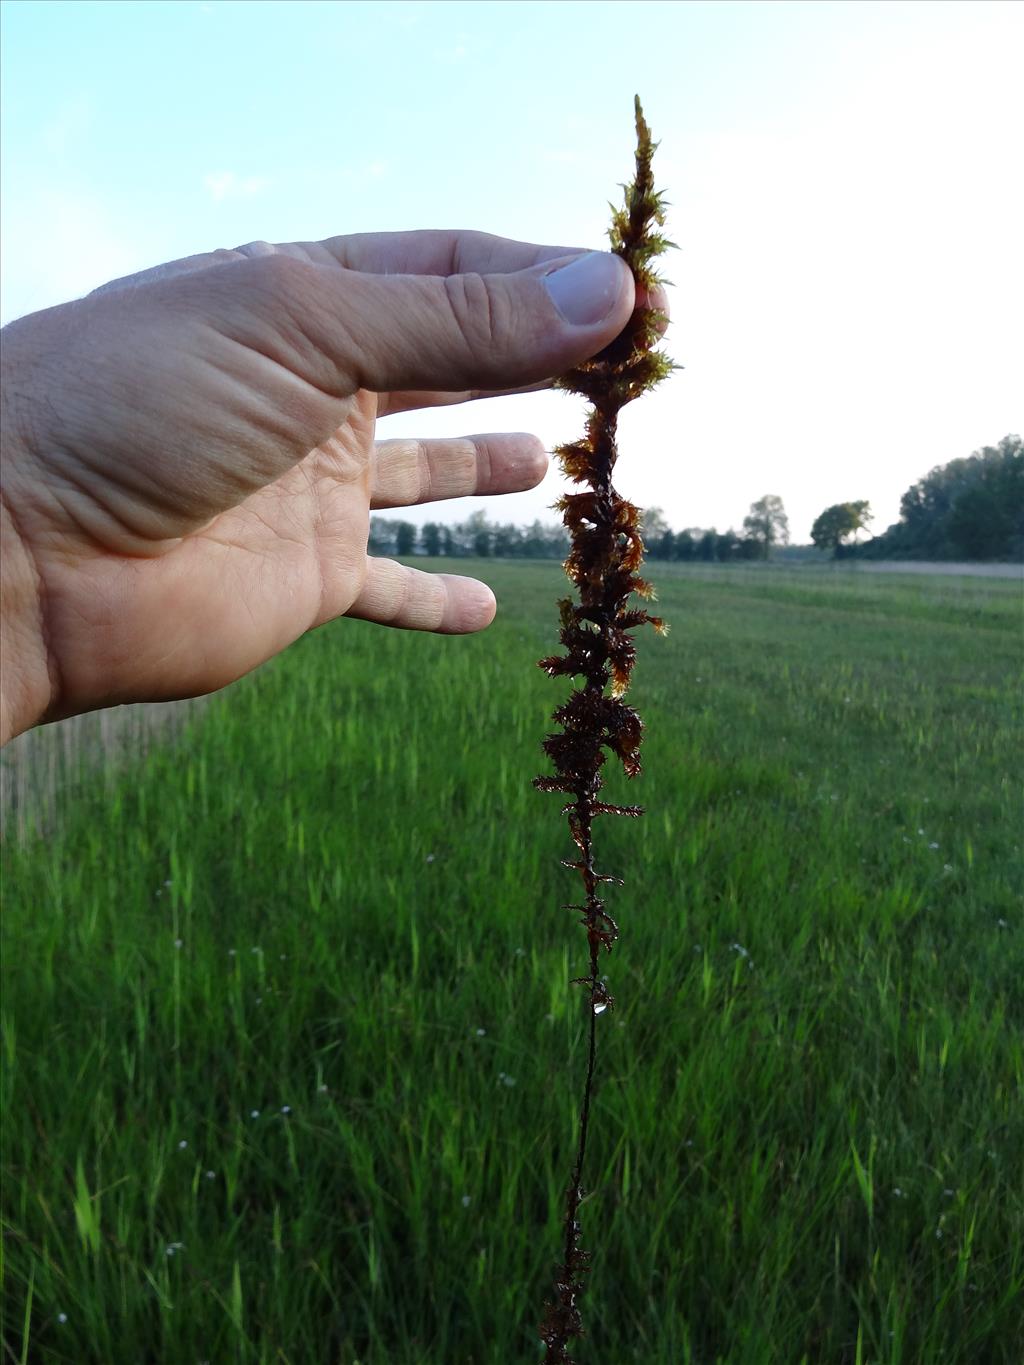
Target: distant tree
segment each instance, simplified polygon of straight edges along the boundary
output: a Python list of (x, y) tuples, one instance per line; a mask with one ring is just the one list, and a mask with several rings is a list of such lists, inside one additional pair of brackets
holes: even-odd
[(455, 543), (451, 528), (447, 526), (442, 526), (440, 534), (440, 551), (442, 555), (449, 557), (455, 555)]
[(665, 529), (650, 546), (650, 554), (652, 558), (664, 560), (671, 560), (675, 558), (676, 535), (669, 529)]
[(873, 557), (937, 559), (1024, 559), (1024, 443), (1019, 436), (1010, 434), (993, 447), (984, 447), (968, 456), (937, 467), (907, 490), (901, 499), (900, 520), (866, 546), (865, 553)]
[(558, 524), (546, 525), (537, 520), (524, 532), (523, 553), (529, 557), (552, 558), (564, 559), (569, 550), (569, 536), (565, 527)]
[(688, 562), (694, 558), (696, 552), (697, 540), (701, 532), (694, 533), (693, 529), (687, 529), (676, 534), (674, 542), (674, 558), (679, 561)]
[(661, 507), (651, 507), (644, 510), (642, 515), (641, 530), (645, 545), (650, 551), (663, 535), (671, 530)]
[(747, 539), (759, 549), (758, 557), (769, 559), (775, 544), (785, 545), (789, 543), (789, 529), (788, 518), (781, 498), (776, 495), (765, 495), (750, 505), (750, 511), (743, 524)]
[(712, 528), (703, 532), (697, 547), (697, 557), (703, 561), (710, 562), (715, 559), (718, 536), (714, 528)]
[(371, 553), (377, 555), (393, 555), (396, 551), (396, 534), (397, 522), (379, 517), (371, 517), (369, 530), (368, 547)]
[(522, 541), (522, 552), (525, 557), (533, 558), (545, 556), (545, 539), (544, 535), (545, 529), (539, 520), (535, 520), (532, 524), (524, 529)]
[(453, 532), (457, 545), (457, 552), (463, 555), (486, 557), (491, 554), (493, 529), (488, 522), (486, 512), (481, 508), (470, 515), (466, 521), (456, 526)]
[(868, 501), (856, 501), (832, 505), (821, 513), (812, 526), (811, 537), (813, 544), (820, 549), (832, 551), (833, 557), (839, 558), (844, 540), (864, 528), (871, 517), (870, 507)]
[(441, 529), (436, 523), (427, 523), (421, 528), (420, 539), (423, 550), (426, 555), (436, 557), (441, 553)]
[(759, 540), (746, 536), (738, 542), (737, 554), (739, 558), (745, 561), (761, 560), (765, 558), (762, 544)]
[(511, 557), (521, 554), (523, 538), (523, 530), (510, 522), (509, 524), (495, 526), (493, 533), (492, 549), (494, 556), (505, 557)]
[(740, 558), (742, 553), (742, 541), (734, 529), (730, 528), (729, 530), (717, 536), (715, 548), (716, 558), (721, 562), (727, 562)]
[(395, 552), (400, 556), (411, 556), (415, 550), (417, 531), (413, 524), (403, 521), (399, 521), (396, 526), (395, 537)]

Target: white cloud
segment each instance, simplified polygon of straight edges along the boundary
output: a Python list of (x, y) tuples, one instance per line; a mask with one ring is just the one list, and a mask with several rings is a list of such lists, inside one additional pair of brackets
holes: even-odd
[(266, 177), (256, 176), (243, 177), (232, 171), (218, 171), (206, 174), (203, 178), (203, 183), (214, 202), (220, 202), (250, 197), (260, 193), (270, 185), (270, 181)]

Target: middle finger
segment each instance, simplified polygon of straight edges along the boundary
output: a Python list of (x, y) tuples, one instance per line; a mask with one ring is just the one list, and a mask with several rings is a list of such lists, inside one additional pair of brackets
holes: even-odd
[(531, 489), (542, 481), (549, 466), (547, 453), (537, 437), (526, 433), (477, 435), (458, 438), (424, 440), (399, 439), (376, 442), (371, 467), (371, 510), (379, 510), (474, 495), (503, 494)]

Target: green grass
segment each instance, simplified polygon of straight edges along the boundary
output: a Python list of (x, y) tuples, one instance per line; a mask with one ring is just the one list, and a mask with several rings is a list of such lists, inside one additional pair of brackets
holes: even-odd
[[(566, 911), (569, 843), (557, 799), (531, 790), (550, 713), (565, 691), (534, 666), (555, 644), (556, 565), (478, 565), (499, 594), (500, 620), (480, 639), (438, 639), (337, 622), (195, 713), (179, 735), (105, 781), (87, 778), (68, 794), (53, 830), (6, 848), (4, 947), (4, 1347), (7, 1361), (429, 1365), (498, 1365), (539, 1360), (538, 1325), (556, 1258), (584, 1056), (582, 994), (566, 984), (585, 967), (585, 937)], [(603, 1018), (583, 1244), (595, 1251), (580, 1359), (590, 1365), (835, 1365), (1018, 1362), (1024, 1323), (1024, 1015), (1019, 776), (1020, 589), (1014, 582), (659, 568), (660, 603), (674, 630), (667, 641), (645, 634), (632, 697), (648, 722), (645, 777), (607, 790), (649, 808), (643, 822), (603, 821), (600, 862), (628, 880), (609, 902), (623, 933), (607, 968), (618, 1007)]]

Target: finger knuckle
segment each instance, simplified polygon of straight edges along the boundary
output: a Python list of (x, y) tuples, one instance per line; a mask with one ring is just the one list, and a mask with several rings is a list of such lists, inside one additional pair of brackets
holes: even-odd
[(316, 291), (317, 268), (311, 263), (280, 254), (251, 258), (252, 269), (257, 271), (264, 288), (276, 298), (289, 301), (311, 295)]
[(503, 301), (488, 278), (479, 274), (469, 273), (446, 277), (445, 288), (452, 317), (470, 355), (490, 354), (498, 350), (507, 331), (507, 310)]

